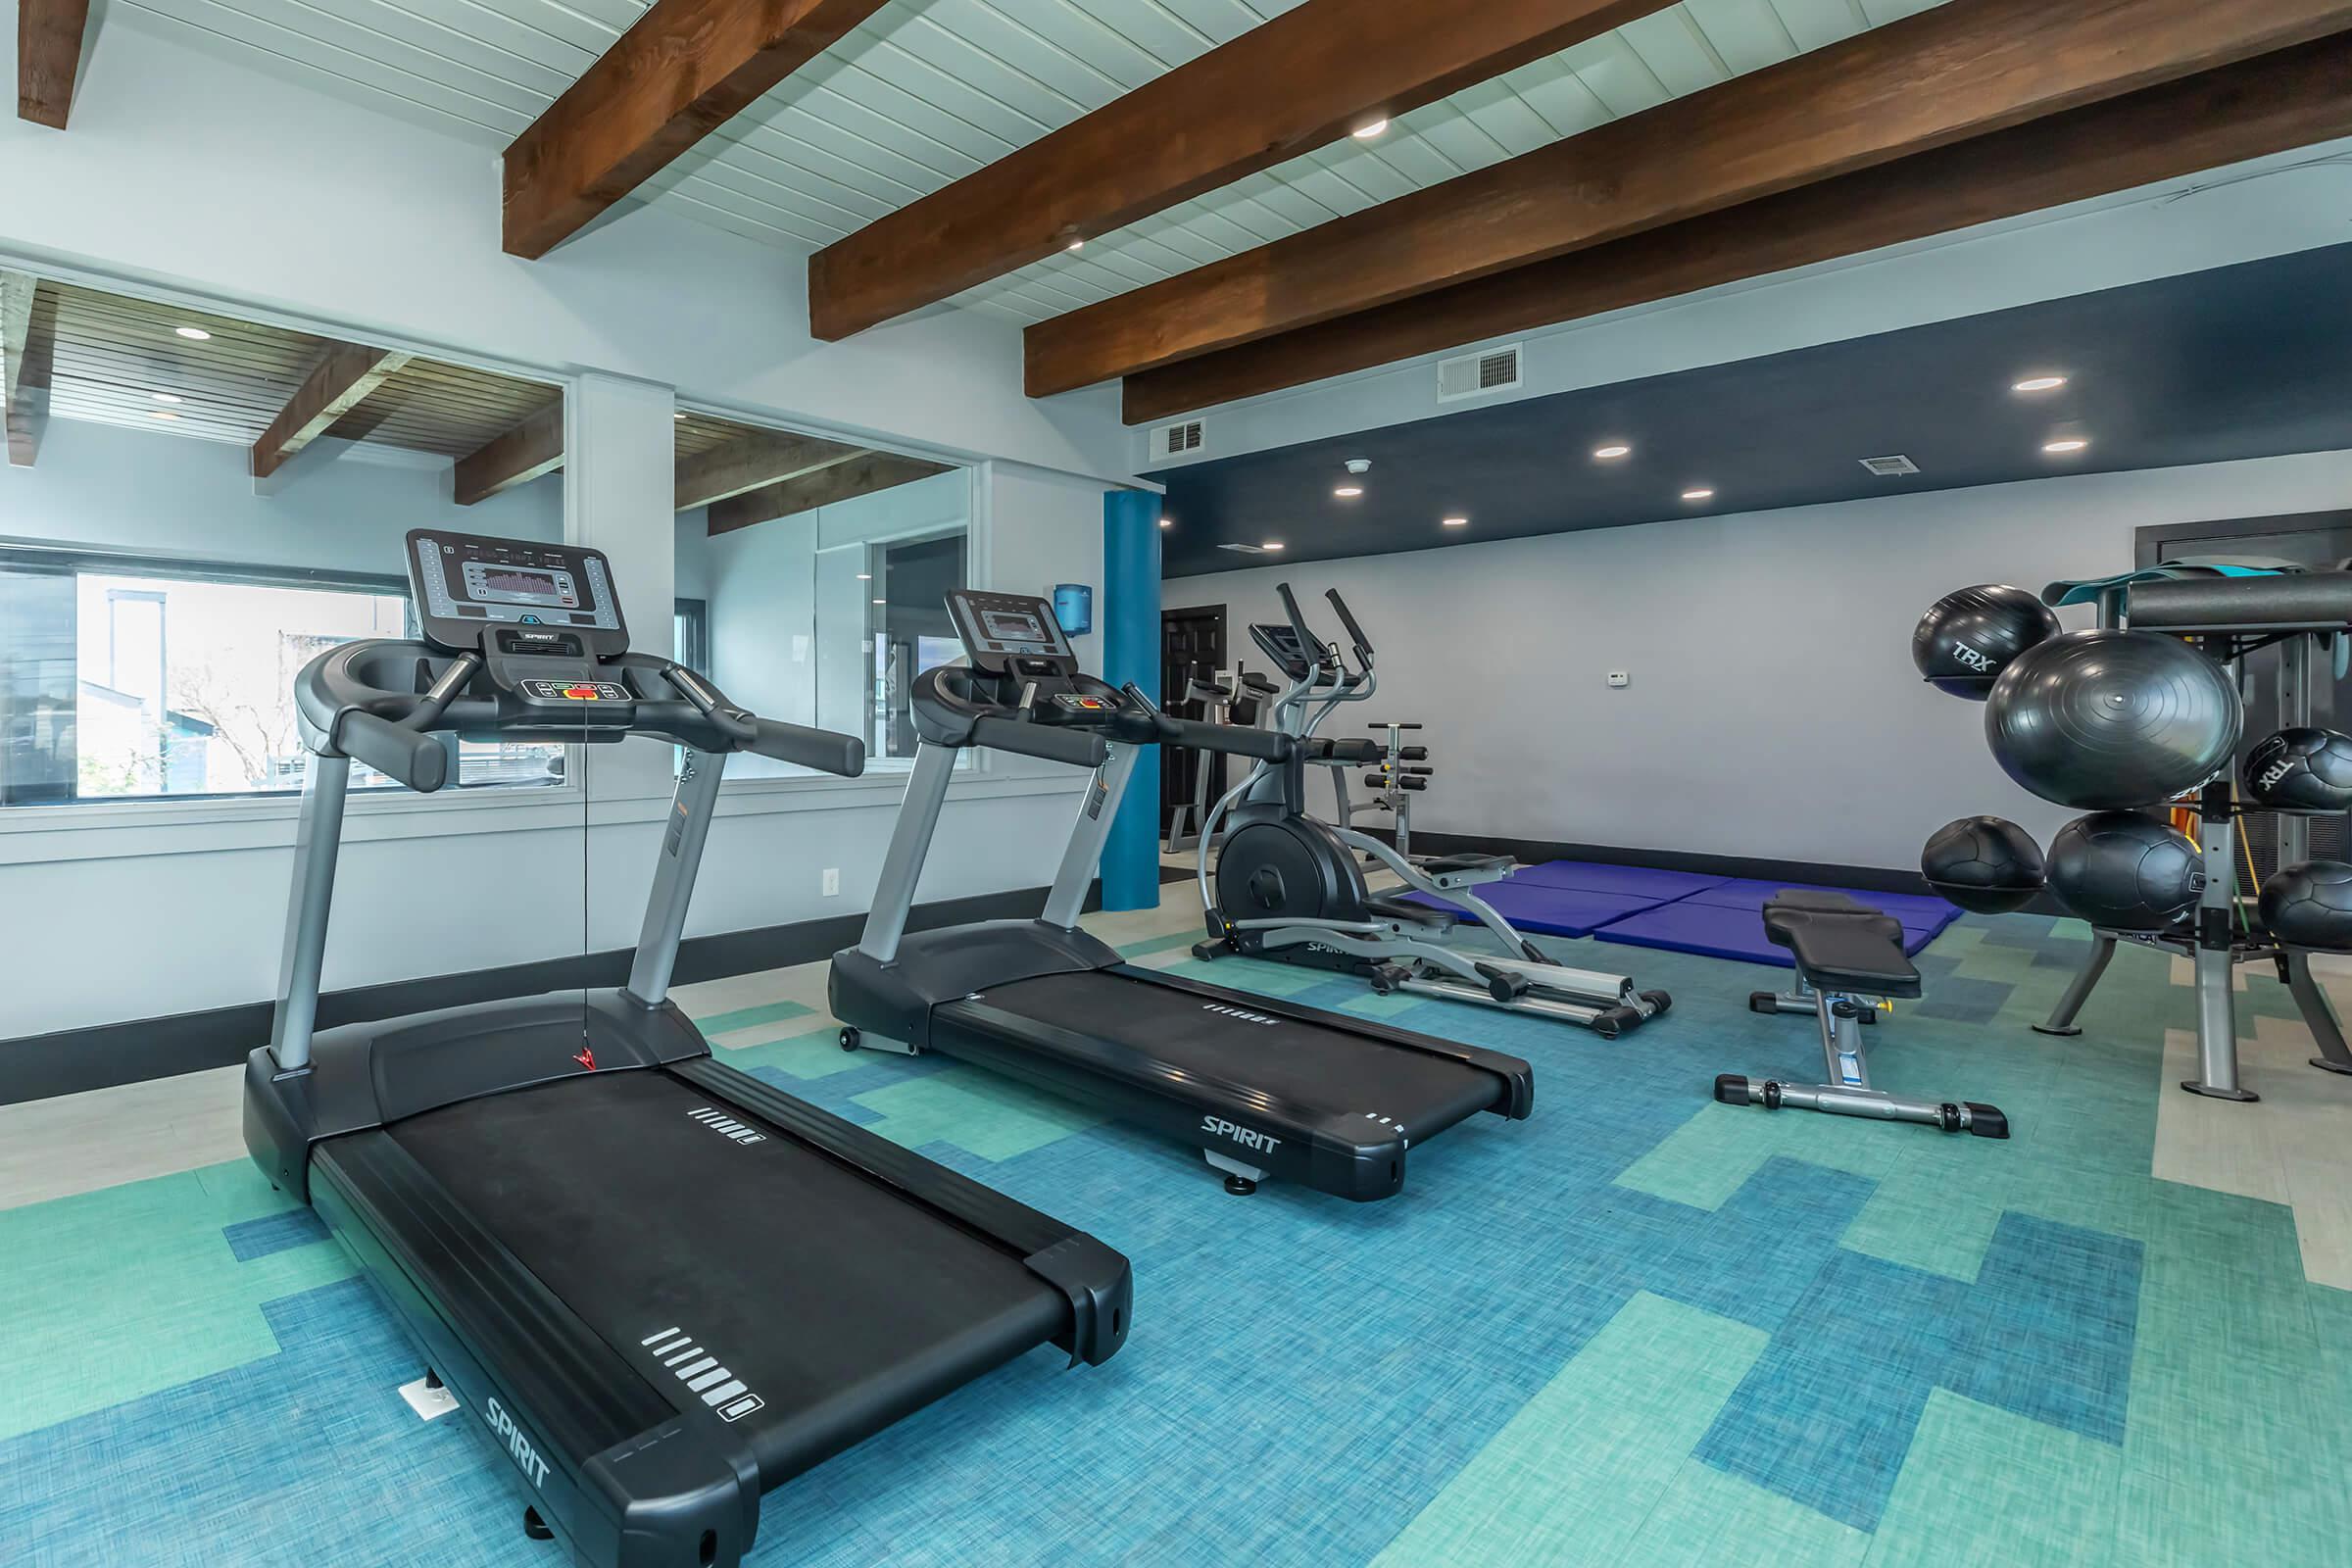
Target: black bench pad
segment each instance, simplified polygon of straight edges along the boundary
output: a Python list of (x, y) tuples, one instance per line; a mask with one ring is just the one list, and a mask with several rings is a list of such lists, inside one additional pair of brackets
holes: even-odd
[(1764, 906), (1763, 916), (1769, 940), (1790, 951), (1800, 974), (1819, 991), (1851, 992), (1893, 998), (1916, 998), (1923, 994), (1921, 975), (1903, 951), (1903, 927), (1892, 917), (1838, 894), (1790, 892), (1780, 893)]

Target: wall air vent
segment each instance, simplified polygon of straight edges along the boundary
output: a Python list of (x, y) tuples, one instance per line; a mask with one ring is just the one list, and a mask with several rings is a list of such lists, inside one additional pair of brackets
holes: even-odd
[(1153, 429), (1152, 441), (1152, 461), (1157, 463), (1193, 455), (1203, 450), (1205, 438), (1204, 420), (1195, 419)]
[(1438, 365), (1438, 400), (1441, 405), (1495, 395), (1520, 388), (1524, 382), (1523, 345), (1515, 345), (1443, 361)]
[(1922, 471), (1908, 456), (1893, 455), (1860, 460), (1862, 466), (1873, 475), (1884, 478), (1916, 475)]

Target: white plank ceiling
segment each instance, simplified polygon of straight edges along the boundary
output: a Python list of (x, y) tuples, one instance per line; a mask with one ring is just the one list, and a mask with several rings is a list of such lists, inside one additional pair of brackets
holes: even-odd
[[(786, 250), (808, 253), (981, 167), (1301, 2), (1298, 0), (893, 0), (863, 25), (649, 184), (640, 194), (683, 215)], [(1348, 141), (1297, 159), (959, 296), (959, 303), (1030, 322), (1061, 314), (1427, 186), (1941, 4), (1944, 0), (1682, 0), (1640, 22), (1414, 112), (1374, 142)], [(356, 84), (445, 116), (456, 127), (501, 146), (520, 131), (647, 8), (646, 0), (116, 0), (121, 4), (275, 57), (340, 92)]]

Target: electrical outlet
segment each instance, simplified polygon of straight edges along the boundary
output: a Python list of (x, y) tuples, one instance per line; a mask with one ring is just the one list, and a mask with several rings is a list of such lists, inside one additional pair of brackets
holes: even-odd
[(828, 898), (840, 896), (840, 872), (838, 868), (825, 868), (822, 873), (822, 895)]
[(1630, 686), (1630, 673), (1625, 671), (1612, 671), (1607, 673), (1606, 680), (1607, 686), (1612, 689), (1623, 689)]

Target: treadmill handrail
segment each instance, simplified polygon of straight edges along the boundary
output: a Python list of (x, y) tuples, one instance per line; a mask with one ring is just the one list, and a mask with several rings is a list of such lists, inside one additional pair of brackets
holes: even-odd
[[(419, 735), (456, 734), (462, 739), (596, 744), (643, 734), (713, 756), (747, 751), (847, 778), (863, 774), (865, 744), (858, 737), (766, 719), (731, 703), (699, 673), (666, 658), (633, 652), (596, 662), (600, 675), (613, 674), (632, 696), (625, 726), (596, 722), (592, 714), (575, 723), (521, 708), (489, 677), (478, 654), (451, 654), (421, 640), (366, 639), (331, 648), (311, 661), (296, 677), (295, 694), (303, 743), (319, 756), (351, 756), (426, 792), (441, 786), (422, 760), (422, 749), (383, 733), (389, 727)], [(407, 685), (386, 685), (384, 675), (406, 674)], [(370, 756), (352, 751), (353, 736)], [(353, 723), (356, 714), (378, 721)]]

